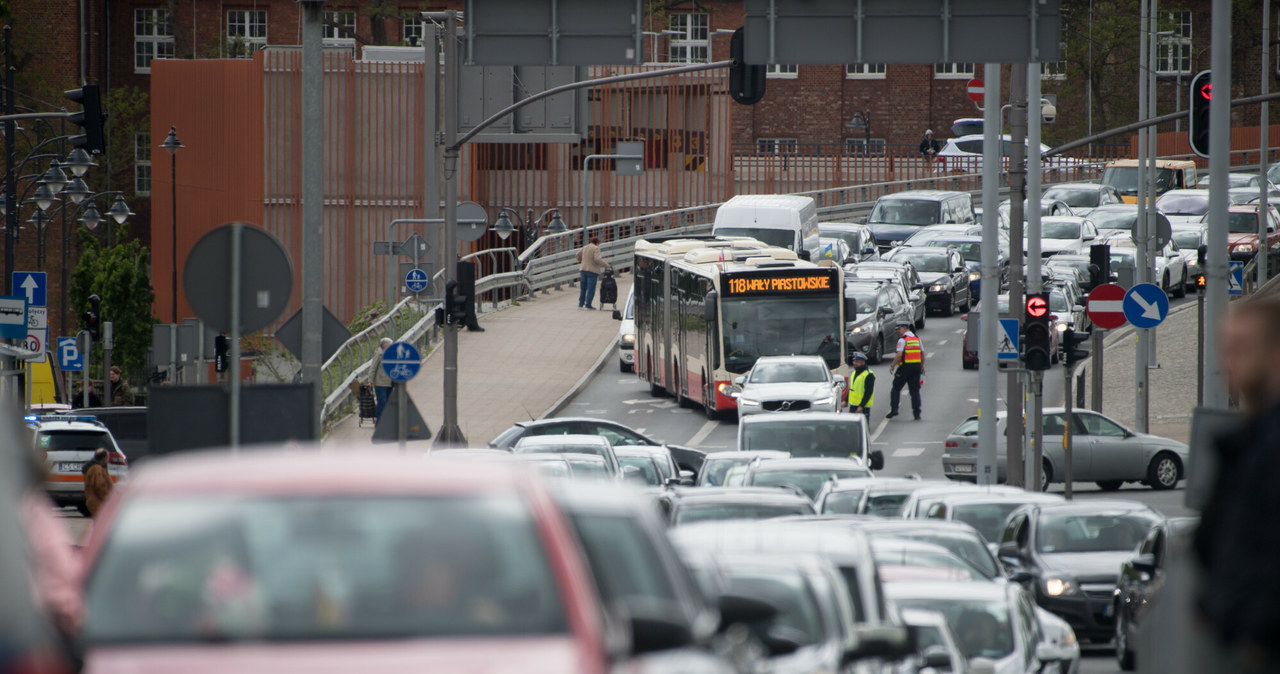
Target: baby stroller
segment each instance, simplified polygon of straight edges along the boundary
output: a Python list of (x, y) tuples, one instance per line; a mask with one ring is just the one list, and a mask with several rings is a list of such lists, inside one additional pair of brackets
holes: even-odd
[(603, 273), (599, 286), (599, 302), (602, 308), (605, 303), (613, 305), (615, 312), (617, 309), (618, 289), (616, 280), (613, 277), (613, 271), (607, 268)]
[(358, 426), (362, 426), (365, 420), (369, 420), (376, 425), (376, 401), (372, 385), (366, 384), (360, 384), (358, 394)]

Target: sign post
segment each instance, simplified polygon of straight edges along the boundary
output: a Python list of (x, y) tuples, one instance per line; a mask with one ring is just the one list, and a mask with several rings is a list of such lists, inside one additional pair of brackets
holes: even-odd
[(416, 376), (421, 367), (421, 356), (416, 347), (406, 342), (397, 342), (388, 346), (383, 356), (382, 365), (383, 369), (399, 390), (398, 401), (398, 427), (397, 436), (400, 449), (404, 450), (408, 432), (408, 395), (404, 385)]

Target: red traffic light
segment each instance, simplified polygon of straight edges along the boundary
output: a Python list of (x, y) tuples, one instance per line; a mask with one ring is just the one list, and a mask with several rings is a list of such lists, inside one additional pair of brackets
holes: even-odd
[(1040, 318), (1047, 315), (1049, 307), (1045, 297), (1033, 296), (1027, 299), (1026, 308), (1026, 312), (1029, 317), (1036, 318)]
[(1211, 100), (1212, 96), (1212, 82), (1205, 84), (1199, 88), (1199, 93), (1202, 98), (1206, 100)]

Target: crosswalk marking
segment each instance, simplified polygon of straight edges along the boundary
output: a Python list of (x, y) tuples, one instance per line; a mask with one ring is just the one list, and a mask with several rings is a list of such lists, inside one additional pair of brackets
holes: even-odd
[(901, 458), (916, 457), (922, 455), (925, 450), (924, 448), (914, 447), (904, 447), (895, 450), (892, 456), (896, 458)]

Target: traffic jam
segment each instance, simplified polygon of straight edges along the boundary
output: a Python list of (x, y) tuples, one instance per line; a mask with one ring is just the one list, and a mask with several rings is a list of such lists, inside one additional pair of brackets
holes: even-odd
[[(736, 427), (736, 448), (714, 452), (664, 443), (615, 420), (572, 416), (516, 423), (482, 448), (389, 453), (366, 447), (317, 452), (300, 448), (178, 455), (130, 463), (107, 422), (89, 414), (32, 414), (10, 431), (32, 445), (34, 452), (4, 470), (7, 523), (27, 532), (31, 557), (5, 560), (35, 590), (30, 625), (47, 625), (56, 648), (31, 654), (26, 671), (149, 672), (250, 671), (795, 672), (1077, 672), (1084, 648), (1112, 650), (1119, 669), (1135, 668), (1134, 634), (1162, 580), (1160, 547), (1194, 529), (1194, 519), (1168, 519), (1147, 504), (1121, 498), (1069, 500), (1047, 488), (1068, 478), (1062, 439), (1070, 423), (1090, 442), (1077, 442), (1075, 477), (1111, 492), (1128, 483), (1165, 491), (1186, 477), (1187, 445), (1130, 430), (1099, 412), (1046, 408), (1040, 489), (976, 484), (978, 416), (963, 418), (945, 440), (941, 479), (881, 476), (887, 456), (871, 442), (870, 409), (916, 407), (927, 360), (916, 335), (930, 316), (978, 311), (977, 209), (968, 192), (906, 191), (882, 196), (863, 223), (820, 223), (812, 198), (775, 195), (738, 196), (721, 206), (709, 237), (649, 238), (634, 246), (634, 286), (619, 315), (618, 365), (660, 395)], [(1064, 241), (1043, 259), (1046, 364), (1071, 359), (1068, 336), (1115, 324), (1133, 291), (1122, 254), (1137, 214), (1107, 168), (1102, 183), (1056, 183), (1044, 198), (1067, 213), (1045, 218), (1047, 236)], [(51, 503), (93, 516), (92, 533), (75, 548), (63, 533), (36, 540)], [(1143, 311), (1197, 284), (1175, 237), (1169, 239), (1160, 295), (1140, 304)], [(900, 373), (877, 383), (868, 365), (884, 362)], [(1193, 209), (1182, 189), (1158, 202)], [(1004, 445), (997, 450), (999, 481), (1007, 479)], [(966, 370), (973, 347), (958, 343)], [(1002, 280), (1000, 313), (1010, 315)], [(1007, 228), (999, 259), (1009, 259)]]

